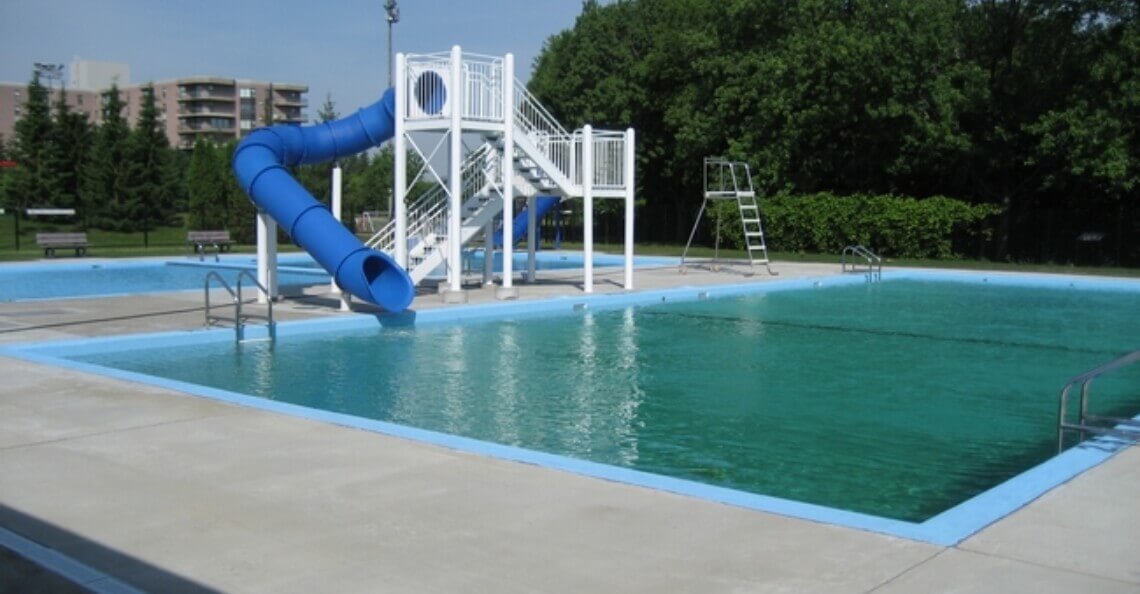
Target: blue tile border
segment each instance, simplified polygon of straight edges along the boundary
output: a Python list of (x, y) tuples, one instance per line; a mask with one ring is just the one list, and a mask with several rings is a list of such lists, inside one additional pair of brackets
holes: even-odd
[[(1095, 440), (1069, 450), (919, 524), (762, 495), (511, 446), (309, 408), (218, 389), (79, 362), (67, 358), (93, 353), (171, 345), (202, 344), (233, 340), (233, 330), (215, 329), (10, 345), (0, 349), (0, 355), (156, 386), (233, 404), (390, 435), (460, 451), (551, 468), (582, 475), (690, 496), (710, 501), (812, 521), (859, 529), (949, 547), (1026, 505), (1052, 489), (1107, 460), (1124, 446), (1109, 440)], [(389, 314), (348, 316), (281, 323), (278, 328), (278, 339), (317, 333), (364, 331), (381, 326), (454, 324), (494, 319), (610, 310), (665, 301), (692, 301), (707, 298), (865, 283), (863, 275), (778, 280), (763, 283), (693, 286), (615, 294), (566, 296), (541, 300), (492, 303)], [(1009, 285), (1140, 292), (1140, 280), (1017, 273), (982, 273), (912, 269), (885, 271), (882, 278), (1004, 284)]]

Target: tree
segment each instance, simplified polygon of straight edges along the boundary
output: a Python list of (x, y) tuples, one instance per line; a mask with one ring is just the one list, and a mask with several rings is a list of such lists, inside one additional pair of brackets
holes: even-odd
[(130, 130), (122, 115), (124, 104), (117, 85), (113, 84), (109, 90), (103, 93), (102, 123), (98, 126), (82, 185), (84, 212), (92, 226), (102, 229), (122, 231), (135, 229), (130, 217), (129, 170), (131, 166), (128, 160), (128, 141), (130, 137)]
[(230, 204), (226, 183), (225, 170), (228, 165), (224, 162), (217, 146), (205, 138), (199, 138), (195, 144), (189, 162), (185, 179), (185, 189), (188, 200), (188, 228), (194, 230), (225, 229), (228, 221), (228, 212)]
[(237, 146), (237, 141), (231, 141), (220, 148), (222, 179), (222, 194), (225, 198), (226, 210), (225, 228), (230, 231), (234, 240), (240, 243), (254, 243), (256, 239), (256, 223), (257, 209), (241, 188), (230, 164)]
[(41, 84), (39, 75), (36, 71), (27, 87), (27, 100), (21, 107), (21, 117), (15, 122), (12, 152), (17, 165), (13, 170), (8, 193), (9, 205), (17, 210), (17, 218), (21, 217), (25, 209), (34, 205), (56, 205), (59, 197), (58, 179), (55, 174), (57, 168), (55, 147), (53, 139), (48, 90)]
[(56, 155), (56, 175), (59, 193), (58, 205), (62, 207), (75, 208), (83, 216), (83, 206), (81, 197), (83, 175), (87, 165), (92, 143), (92, 126), (88, 120), (87, 114), (71, 110), (66, 100), (66, 90), (62, 88), (55, 106), (55, 119), (51, 134)]
[(153, 86), (149, 84), (142, 89), (141, 110), (135, 127), (130, 133), (126, 148), (126, 156), (130, 166), (126, 185), (128, 194), (127, 213), (131, 230), (142, 230), (144, 234), (144, 246), (149, 246), (149, 231), (156, 226), (170, 225), (174, 217), (177, 180), (174, 158), (166, 135), (159, 121)]

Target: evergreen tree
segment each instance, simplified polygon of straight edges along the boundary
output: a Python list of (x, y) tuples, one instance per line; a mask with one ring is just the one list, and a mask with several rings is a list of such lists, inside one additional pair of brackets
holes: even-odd
[[(93, 132), (86, 113), (73, 111), (66, 101), (66, 90), (62, 90), (55, 105), (55, 119), (52, 136), (58, 161), (57, 177), (59, 190), (59, 206), (73, 208), (80, 212), (83, 207), (81, 200), (83, 174), (86, 168), (91, 148)], [(85, 213), (79, 212), (80, 217)]]
[(218, 147), (208, 140), (200, 137), (195, 144), (189, 162), (185, 179), (185, 190), (188, 201), (188, 228), (194, 230), (226, 229), (230, 205), (226, 181), (227, 164), (223, 160)]
[(58, 165), (55, 161), (56, 152), (54, 148), (48, 89), (42, 85), (38, 71), (27, 86), (27, 101), (21, 106), (22, 112), (14, 127), (13, 159), (17, 164), (13, 171), (8, 193), (9, 205), (18, 211), (17, 216), (22, 218), (24, 209), (34, 205), (54, 206), (58, 203), (59, 193), (56, 172)]
[(237, 143), (232, 140), (219, 150), (222, 166), (222, 193), (227, 204), (225, 226), (235, 241), (241, 243), (254, 243), (256, 239), (256, 222), (257, 208), (242, 190), (239, 185), (235, 174), (230, 166)]
[(117, 85), (113, 84), (109, 90), (103, 93), (102, 121), (97, 130), (83, 181), (83, 211), (91, 226), (102, 229), (123, 231), (134, 229), (130, 216), (129, 171), (130, 165), (127, 159), (130, 130), (122, 115), (124, 104)]
[(177, 177), (174, 158), (166, 135), (159, 121), (153, 86), (148, 85), (142, 89), (142, 102), (137, 124), (128, 139), (126, 154), (129, 165), (127, 212), (131, 230), (142, 230), (144, 234), (144, 246), (149, 246), (149, 231), (155, 227), (169, 225), (174, 218)]

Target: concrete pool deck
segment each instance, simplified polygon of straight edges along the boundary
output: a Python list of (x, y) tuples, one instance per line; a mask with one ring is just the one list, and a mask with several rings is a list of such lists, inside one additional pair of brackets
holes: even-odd
[[(743, 592), (1140, 592), (1140, 449), (1132, 447), (956, 545), (947, 547), (797, 519), (447, 449), (388, 436), (214, 401), (158, 388), (0, 356), (0, 543), (35, 559), (56, 559), (55, 569), (93, 590), (173, 592)], [(152, 296), (0, 303), (0, 344), (201, 327), (202, 294), (192, 292)], [(764, 272), (744, 278), (736, 267), (718, 271), (664, 267), (636, 272), (638, 289), (770, 281)], [(335, 300), (318, 287), (276, 308), (281, 320), (347, 315), (325, 306)], [(535, 285), (518, 284), (522, 300), (578, 293), (576, 272), (550, 271)], [(837, 265), (776, 263), (779, 280), (836, 274)], [(620, 292), (621, 270), (598, 269), (597, 292)], [(413, 304), (416, 309), (448, 307), (438, 295), (424, 291)], [(494, 302), (493, 289), (477, 288), (467, 293), (470, 303)]]

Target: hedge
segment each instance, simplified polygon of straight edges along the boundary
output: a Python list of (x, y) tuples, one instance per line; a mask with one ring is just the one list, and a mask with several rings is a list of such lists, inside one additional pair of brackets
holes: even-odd
[[(770, 249), (788, 252), (839, 253), (847, 245), (863, 245), (884, 256), (899, 258), (944, 259), (955, 258), (954, 238), (989, 237), (989, 222), (1001, 209), (992, 205), (976, 205), (945, 197), (915, 198), (890, 195), (860, 195), (838, 196), (827, 192), (803, 195), (783, 194), (760, 200), (766, 241)], [(730, 246), (740, 248), (744, 246), (738, 212), (734, 203), (725, 201), (712, 210), (713, 225), (720, 217), (723, 240)]]

